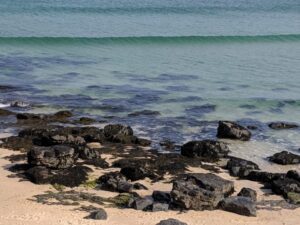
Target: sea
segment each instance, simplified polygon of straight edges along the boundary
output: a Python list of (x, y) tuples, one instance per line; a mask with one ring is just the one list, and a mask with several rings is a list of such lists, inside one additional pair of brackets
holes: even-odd
[[(67, 0), (0, 0), (0, 84), (15, 87), (10, 91), (0, 90), (0, 106), (5, 107), (12, 101), (23, 101), (30, 104), (30, 108), (16, 110), (38, 113), (51, 113), (60, 110), (71, 110), (78, 116), (89, 116), (101, 121), (127, 124), (133, 127), (137, 134), (152, 139), (155, 147), (159, 147), (160, 142), (167, 140), (179, 145), (191, 140), (215, 139), (218, 120), (230, 120), (257, 127), (250, 142), (230, 142), (233, 155), (256, 161), (268, 168), (266, 157), (283, 150), (300, 153), (300, 129), (276, 131), (268, 127), (268, 122), (279, 121), (300, 123), (300, 0)], [(11, 132), (2, 120), (0, 127), (0, 132)]]

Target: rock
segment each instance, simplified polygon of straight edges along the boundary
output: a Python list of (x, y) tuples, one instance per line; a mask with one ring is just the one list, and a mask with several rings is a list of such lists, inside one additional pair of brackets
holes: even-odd
[(149, 197), (144, 197), (146, 198), (140, 198), (135, 200), (133, 204), (133, 208), (137, 210), (149, 210), (151, 207), (153, 203), (153, 199)]
[(179, 146), (176, 146), (175, 142), (171, 141), (167, 139), (168, 140), (164, 140), (159, 143), (161, 147), (162, 146), (164, 149), (165, 150), (169, 151), (173, 151)]
[(151, 145), (151, 141), (147, 139), (141, 138), (137, 138), (136, 143), (137, 145), (146, 146), (150, 146)]
[(294, 164), (299, 164), (300, 162), (300, 155), (297, 155), (286, 151), (282, 151), (282, 152), (274, 154), (273, 156), (269, 157), (269, 160), (272, 162), (283, 165)]
[(286, 176), (289, 178), (294, 179), (300, 182), (300, 173), (299, 173), (295, 170), (291, 170), (287, 172)]
[(34, 146), (28, 153), (28, 162), (30, 165), (37, 166), (44, 166), (48, 168), (61, 169), (71, 167), (75, 162), (77, 158), (74, 148), (72, 148), (68, 146), (60, 145), (56, 145), (58, 146), (44, 147)]
[(82, 184), (88, 180), (88, 173), (92, 170), (87, 167), (81, 166), (77, 166), (52, 172), (51, 170), (45, 167), (41, 166), (36, 166), (27, 170), (25, 173), (28, 179), (34, 183), (39, 184), (57, 184), (69, 187), (74, 187), (78, 186)]
[(140, 183), (135, 183), (134, 185), (133, 183), (133, 188), (136, 190), (148, 190), (148, 188), (144, 185)]
[(220, 208), (224, 209), (223, 210), (235, 213), (242, 215), (249, 216), (256, 216), (256, 207), (254, 202), (249, 198), (247, 197), (235, 196), (233, 197), (229, 197), (224, 199), (220, 204)]
[(263, 183), (270, 183), (272, 180), (277, 179), (284, 176), (286, 174), (280, 173), (272, 173), (261, 171), (251, 171), (245, 178), (252, 181), (255, 181)]
[(95, 211), (91, 212), (89, 216), (88, 217), (89, 219), (100, 220), (107, 220), (107, 214), (105, 210), (103, 209), (98, 209)]
[(156, 116), (160, 115), (160, 112), (156, 111), (148, 110), (141, 110), (143, 111), (138, 111), (128, 114), (129, 117), (146, 116)]
[(169, 209), (169, 204), (157, 202), (155, 202), (154, 204), (153, 202), (152, 208), (152, 212), (164, 211), (168, 211)]
[(251, 199), (252, 199), (252, 201), (256, 202), (257, 198), (257, 194), (256, 191), (250, 188), (242, 188), (240, 192), (239, 191), (238, 196), (247, 197)]
[(111, 172), (109, 173), (104, 175), (100, 177), (97, 181), (97, 182), (100, 186), (100, 188), (106, 190), (116, 192), (131, 192), (133, 188), (133, 185), (126, 181), (128, 180), (120, 173), (118, 172)]
[(97, 150), (86, 147), (84, 147), (84, 148), (80, 150), (79, 155), (80, 158), (85, 160), (89, 160), (96, 159), (100, 158), (100, 154)]
[(34, 121), (41, 120), (45, 120), (49, 118), (47, 115), (38, 114), (26, 113), (18, 113), (16, 116), (17, 119), (20, 120), (29, 120)]
[(155, 202), (165, 203), (169, 204), (171, 201), (171, 196), (169, 192), (157, 191), (153, 191), (152, 195), (152, 199), (153, 198)]
[(267, 125), (272, 129), (278, 130), (281, 129), (289, 129), (296, 128), (300, 127), (296, 124), (289, 123), (283, 122), (273, 122)]
[(86, 125), (92, 124), (96, 122), (96, 120), (92, 118), (86, 117), (81, 117), (77, 122), (81, 124)]
[(30, 181), (37, 184), (44, 184), (51, 183), (52, 175), (49, 169), (45, 167), (41, 166), (36, 166), (27, 170), (25, 174)]
[(300, 204), (300, 193), (292, 192), (288, 192), (287, 194), (287, 198), (290, 203), (293, 204)]
[(7, 138), (2, 139), (3, 143), (2, 142), (1, 147), (10, 149), (22, 151), (26, 152), (30, 150), (32, 148), (33, 144), (31, 139), (29, 138), (25, 138), (16, 136), (12, 136)]
[(66, 118), (74, 116), (72, 115), (74, 114), (70, 111), (66, 111), (68, 110), (64, 111), (60, 111), (54, 114), (54, 117), (57, 119), (65, 119)]
[(246, 128), (236, 123), (228, 121), (219, 121), (219, 125), (217, 135), (218, 138), (237, 139), (237, 140), (246, 141), (250, 140), (251, 136), (251, 132)]
[(272, 180), (271, 184), (271, 188), (274, 193), (283, 195), (286, 198), (290, 192), (299, 193), (300, 193), (300, 181), (294, 179), (286, 176), (281, 178)]
[(134, 181), (146, 178), (148, 175), (147, 171), (144, 169), (139, 167), (129, 166), (121, 169), (120, 173), (122, 174), (128, 179), (132, 181)]
[(15, 114), (14, 113), (8, 110), (2, 109), (0, 107), (0, 116), (7, 116)]
[(65, 135), (61, 135), (59, 134), (53, 135), (45, 133), (37, 137), (33, 138), (33, 142), (35, 145), (44, 146), (58, 145), (62, 144), (69, 145), (73, 145), (74, 147), (80, 145), (85, 145), (86, 142), (85, 141), (82, 137), (70, 135), (71, 134)]
[(220, 158), (226, 157), (229, 152), (229, 150), (226, 144), (221, 142), (210, 140), (204, 140), (202, 141), (191, 141), (185, 144), (181, 147), (181, 155), (193, 158), (198, 157), (206, 161), (216, 161)]
[(112, 124), (110, 125), (106, 125), (104, 128), (104, 135), (107, 137), (111, 137), (117, 135), (131, 136), (133, 135), (133, 131), (131, 127), (122, 125), (120, 124)]
[(250, 161), (242, 159), (235, 157), (230, 157), (229, 161), (227, 162), (226, 169), (228, 169), (230, 173), (230, 175), (240, 177), (242, 178), (248, 176), (251, 171), (255, 170), (259, 170), (259, 169), (258, 165)]
[(173, 181), (173, 188), (171, 192), (172, 203), (177, 207), (181, 209), (206, 210), (211, 210), (216, 208), (221, 200), (226, 196), (230, 195), (234, 191), (233, 182), (223, 179), (213, 174), (188, 174), (185, 179), (177, 180)]
[(169, 219), (165, 220), (161, 220), (158, 224), (155, 225), (187, 225), (187, 223), (182, 222), (176, 219)]

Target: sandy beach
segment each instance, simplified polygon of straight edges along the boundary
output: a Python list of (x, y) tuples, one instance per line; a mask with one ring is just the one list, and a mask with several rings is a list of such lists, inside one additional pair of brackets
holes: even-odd
[[(300, 218), (300, 208), (293, 210), (282, 209), (276, 210), (258, 210), (257, 217), (247, 217), (219, 210), (211, 211), (199, 211), (177, 212), (173, 211), (163, 212), (145, 212), (132, 209), (122, 209), (105, 207), (109, 218), (105, 221), (97, 221), (84, 219), (88, 212), (79, 211), (77, 206), (45, 205), (32, 200), (34, 195), (42, 194), (48, 191), (57, 191), (50, 185), (36, 185), (28, 181), (22, 181), (18, 178), (9, 178), (8, 176), (13, 174), (6, 169), (12, 164), (3, 157), (18, 153), (5, 149), (0, 149), (0, 198), (1, 206), (0, 225), (38, 225), (42, 224), (49, 225), (55, 224), (62, 225), (88, 225), (93, 224), (122, 225), (155, 225), (161, 220), (169, 218), (175, 218), (191, 225), (200, 225), (239, 224), (244, 225), (248, 224), (277, 225), (292, 225), (297, 224)], [(225, 173), (218, 174), (218, 175), (230, 180), (234, 181), (236, 193), (243, 187), (250, 187), (257, 191), (258, 195), (258, 200), (278, 200), (282, 197), (272, 195), (270, 196), (264, 195), (261, 189), (261, 185), (255, 182), (249, 181), (239, 181)], [(144, 195), (150, 194), (154, 190), (171, 190), (171, 184), (167, 184), (158, 182), (152, 185), (146, 179), (142, 183), (148, 186), (150, 190), (139, 192)], [(115, 195), (115, 193), (91, 190), (82, 187), (78, 187), (73, 190), (95, 193), (104, 197), (110, 197)], [(190, 168), (194, 172), (209, 172), (202, 169)], [(82, 205), (91, 205), (83, 202)], [(101, 172), (96, 175), (103, 173)]]

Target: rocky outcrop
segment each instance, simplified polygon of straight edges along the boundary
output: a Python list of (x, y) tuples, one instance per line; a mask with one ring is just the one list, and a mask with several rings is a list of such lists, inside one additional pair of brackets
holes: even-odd
[(181, 147), (181, 155), (193, 158), (197, 157), (203, 160), (203, 161), (207, 161), (211, 162), (212, 161), (216, 161), (226, 156), (229, 152), (229, 150), (226, 144), (221, 142), (210, 140), (204, 140), (202, 141), (191, 141), (185, 144)]
[(297, 155), (290, 152), (284, 151), (282, 151), (282, 152), (274, 154), (273, 156), (269, 157), (269, 160), (272, 162), (283, 165), (294, 164), (299, 164), (300, 162), (300, 155)]
[(219, 124), (217, 133), (217, 137), (220, 138), (231, 139), (235, 139), (243, 141), (247, 141), (250, 140), (251, 136), (251, 132), (246, 128), (234, 122), (228, 121), (219, 121)]
[(206, 210), (206, 209), (211, 210), (216, 208), (221, 200), (226, 196), (229, 196), (234, 190), (233, 182), (223, 179), (213, 174), (189, 174), (183, 179), (173, 181), (173, 188), (171, 192), (172, 203), (177, 207), (181, 209)]
[(220, 208), (224, 209), (223, 210), (235, 213), (242, 215), (249, 216), (256, 216), (256, 207), (254, 202), (249, 198), (247, 197), (235, 196), (233, 197), (229, 197), (224, 199), (220, 204)]
[(57, 145), (55, 146), (48, 147), (34, 146), (28, 153), (28, 163), (33, 166), (42, 166), (53, 169), (62, 169), (71, 167), (75, 162), (77, 158), (77, 154), (75, 152), (74, 148), (68, 146), (62, 145)]
[(289, 129), (296, 128), (300, 127), (296, 124), (283, 122), (271, 122), (273, 123), (269, 123), (268, 126), (272, 129), (278, 130), (283, 129)]

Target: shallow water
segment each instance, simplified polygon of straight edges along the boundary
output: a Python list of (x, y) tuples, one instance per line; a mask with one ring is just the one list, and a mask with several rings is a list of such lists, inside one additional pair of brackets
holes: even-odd
[[(91, 0), (85, 1), (43, 1), (39, 0), (19, 1), (0, 0), (0, 70), (1, 84), (16, 86), (14, 91), (0, 91), (1, 105), (13, 100), (22, 100), (32, 103), (32, 112), (51, 112), (61, 109), (72, 109), (78, 114), (89, 114), (96, 117), (114, 116), (112, 122), (122, 122), (134, 126), (140, 133), (157, 141), (167, 138), (181, 144), (187, 140), (205, 138), (215, 138), (217, 120), (237, 120), (246, 125), (255, 125), (260, 128), (254, 132), (256, 153), (260, 159), (274, 152), (269, 146), (276, 146), (277, 151), (285, 149), (297, 152), (300, 146), (300, 129), (285, 131), (272, 131), (266, 126), (266, 122), (279, 120), (300, 123), (300, 26), (299, 1), (295, 0), (282, 1), (278, 0), (247, 1), (241, 0), (186, 1), (180, 0), (102, 1)], [(126, 117), (129, 113), (147, 109), (160, 111), (161, 116)], [(250, 157), (249, 146), (246, 146), (240, 156)]]

